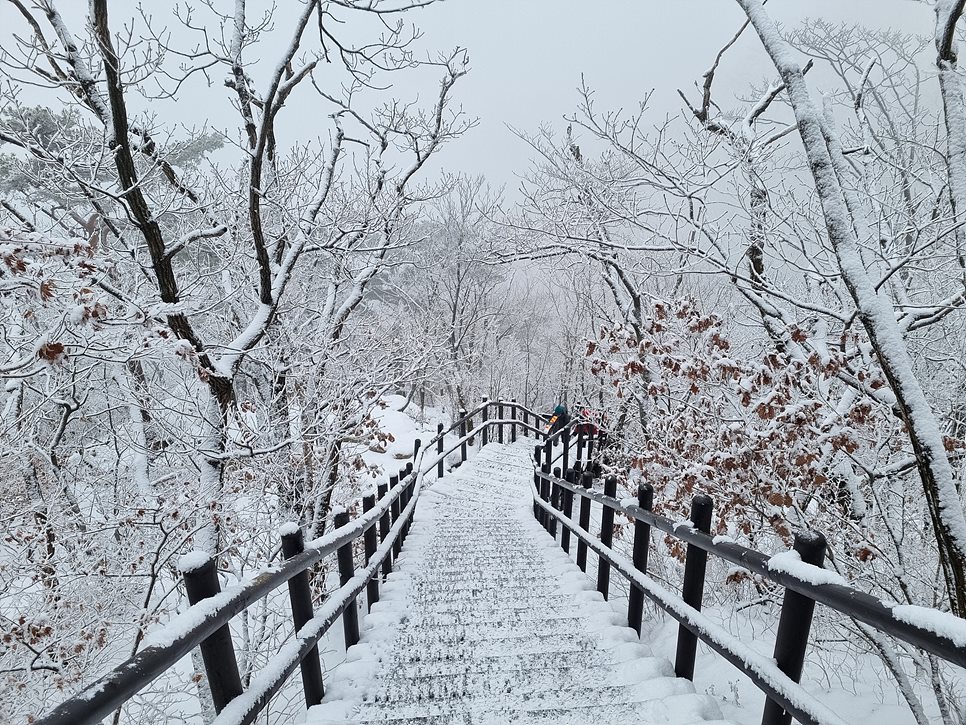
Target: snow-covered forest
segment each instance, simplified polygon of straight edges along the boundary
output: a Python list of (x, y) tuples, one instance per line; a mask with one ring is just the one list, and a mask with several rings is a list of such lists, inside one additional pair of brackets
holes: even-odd
[[(223, 582), (238, 582), (280, 558), (278, 527), (294, 520), (314, 539), (333, 527), (333, 514), (406, 464), (416, 436), (428, 437), (488, 396), (549, 413), (558, 403), (589, 412), (609, 436), (604, 462), (627, 498), (644, 479), (655, 487), (655, 511), (683, 520), (699, 491), (715, 498), (714, 534), (772, 554), (789, 548), (795, 530), (820, 530), (830, 542), (826, 567), (875, 597), (966, 617), (966, 362), (966, 81), (957, 59), (966, 25), (964, 0), (915, 2), (930, 36), (875, 24), (775, 20), (780, 0), (736, 0), (736, 23), (719, 23), (690, 85), (667, 87), (660, 73), (625, 72), (654, 90), (619, 108), (600, 100), (592, 75), (571, 78), (570, 113), (506, 132), (515, 139), (511, 184), (449, 163), (454, 148), (473, 148), (480, 118), (464, 110), (463, 88), (478, 68), (458, 27), (436, 46), (419, 29), (434, 0), (198, 0), (137, 4), (115, 0), (1, 0), (0, 75), (0, 722), (29, 722), (142, 648), (152, 632), (188, 606), (177, 562), (192, 549), (216, 554)], [(809, 677), (826, 687), (890, 706), (882, 724), (966, 723), (966, 681), (961, 670), (853, 620), (818, 612)], [(726, 627), (752, 640), (777, 621), (781, 588), (720, 561), (711, 565), (705, 605)], [(146, 689), (113, 722), (210, 722), (199, 656)], [(236, 650), (245, 683), (290, 636), (287, 613), (268, 599), (237, 617)], [(680, 588), (683, 548), (658, 536), (658, 578)], [(740, 696), (726, 676), (711, 689), (741, 718)], [(331, 566), (321, 565), (313, 582), (318, 598), (338, 584)], [(261, 722), (290, 722), (300, 707), (294, 696)], [(617, 521), (616, 544), (629, 551), (633, 526)], [(530, 67), (519, 82), (539, 89), (541, 68)], [(658, 639), (666, 626), (655, 611), (649, 625)]]

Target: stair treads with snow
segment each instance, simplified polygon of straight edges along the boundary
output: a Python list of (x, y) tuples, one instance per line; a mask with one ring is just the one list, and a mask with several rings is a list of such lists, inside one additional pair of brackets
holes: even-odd
[(533, 519), (530, 492), (532, 443), (521, 441), (515, 444), (486, 446), (469, 462), (422, 492), (412, 527), (396, 567), (383, 586), (380, 600), (364, 619), (362, 641), (347, 652), (346, 661), (327, 676), (325, 701), (307, 712), (306, 725), (355, 725), (385, 723), (404, 725), (502, 725), (506, 724), (593, 725), (677, 725), (722, 723), (717, 705), (709, 696), (696, 694), (691, 682), (674, 677), (671, 664), (653, 656), (592, 588), (592, 584)]

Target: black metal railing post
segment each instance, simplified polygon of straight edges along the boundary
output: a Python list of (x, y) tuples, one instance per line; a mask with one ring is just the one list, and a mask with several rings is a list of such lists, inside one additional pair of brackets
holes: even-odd
[[(364, 536), (365, 563), (368, 565), (377, 548), (377, 528), (374, 524), (366, 530)], [(371, 611), (372, 605), (379, 600), (379, 577), (375, 574), (367, 584), (367, 611)], [(363, 512), (367, 512), (373, 509), (375, 505), (375, 494), (370, 494), (363, 497)]]
[[(650, 524), (635, 519), (633, 543), (633, 563), (636, 569), (643, 574), (646, 574), (650, 536)], [(634, 629), (640, 637), (642, 628), (644, 593), (642, 589), (632, 582), (629, 593), (628, 612), (628, 626)], [(647, 483), (638, 485), (638, 506), (647, 511), (651, 511), (653, 507), (653, 487)]]
[[(589, 532), (590, 526), (591, 502), (590, 498), (586, 496), (580, 496), (580, 503), (578, 523), (579, 527), (585, 531)], [(576, 561), (578, 567), (586, 573), (587, 547), (586, 542), (580, 539), (577, 546)], [(581, 484), (584, 489), (590, 489), (592, 485), (592, 475), (588, 472), (584, 472), (581, 477)]]
[[(397, 495), (390, 504), (391, 525), (395, 525), (399, 518), (400, 512), (400, 505), (399, 498)], [(399, 481), (399, 475), (392, 475), (390, 478), (390, 490), (389, 495), (394, 497), (397, 492)], [(392, 559), (396, 560), (400, 554), (401, 548), (401, 542), (397, 536), (392, 546)]]
[[(615, 510), (604, 505), (601, 515), (601, 522), (600, 541), (606, 547), (610, 548), (613, 541)], [(604, 599), (608, 600), (609, 592), (610, 574), (611, 564), (603, 557), (599, 557), (598, 564), (597, 590), (603, 595)], [(609, 476), (604, 483), (604, 495), (616, 499), (617, 487), (617, 477)]]
[(504, 425), (503, 421), (505, 412), (504, 407), (504, 403), (501, 398), (498, 403), (497, 410), (498, 420), (502, 422), (497, 424), (498, 444), (504, 444)]
[[(407, 481), (405, 492), (405, 500), (403, 504), (398, 510), (405, 512), (406, 508), (413, 499), (413, 495), (416, 491), (416, 476), (413, 472), (413, 463), (407, 463), (405, 471), (400, 471), (399, 476), (399, 481)], [(409, 536), (409, 529), (413, 522), (412, 515), (403, 523), (402, 537), (403, 543), (406, 544), (406, 537)]]
[(517, 413), (516, 398), (511, 398), (511, 420), (514, 421), (510, 424), (511, 436), (511, 443), (516, 443), (517, 439)]
[[(541, 470), (541, 463), (542, 445), (534, 445), (534, 487), (539, 496), (541, 488), (541, 479), (539, 474)], [(542, 524), (544, 511), (534, 499), (534, 515), (536, 520)]]
[(594, 444), (595, 434), (589, 434), (586, 438), (585, 444), (586, 448), (586, 459), (589, 468), (591, 466), (591, 462), (593, 458), (594, 452)]
[(443, 433), (444, 427), (443, 423), (438, 423), (437, 428), (437, 435), (438, 439), (437, 444), (437, 454), (439, 458), (437, 466), (437, 477), (442, 478), (444, 474), (444, 458), (443, 454), (444, 448), (444, 437)]
[[(560, 501), (561, 489), (557, 483), (561, 476), (561, 470), (558, 466), (553, 469), (554, 478), (550, 483), (550, 503), (553, 508), (559, 511), (562, 507)], [(552, 514), (549, 518), (549, 531), (552, 537), (556, 538), (557, 524), (557, 520)]]
[(467, 460), (467, 444), (466, 437), (468, 432), (467, 429), (466, 411), (461, 409), (459, 412), (460, 420), (459, 434), (461, 439), (461, 444), (460, 448), (461, 452), (461, 463), (465, 463)]
[(581, 429), (577, 434), (576, 460), (584, 460), (585, 437), (584, 433)]
[(569, 427), (565, 427), (561, 435), (561, 440), (563, 447), (561, 467), (564, 471), (568, 471), (569, 465), (570, 431)]
[[(415, 476), (411, 476), (411, 467), (407, 466), (407, 468), (400, 471), (400, 480), (403, 486), (400, 499), (400, 511), (402, 515), (412, 498), (415, 485)], [(404, 545), (411, 523), (412, 518), (407, 518), (404, 522), (400, 534), (400, 548)]]
[[(563, 490), (563, 513), (568, 521), (572, 518), (573, 500), (574, 493), (568, 489)], [(571, 532), (567, 525), (562, 526), (561, 537), (561, 546), (563, 550), (569, 554), (570, 548)], [(572, 485), (575, 481), (575, 473), (573, 469), (566, 469), (564, 473), (564, 480)]]
[[(800, 682), (815, 605), (813, 600), (786, 588), (784, 597), (774, 650), (774, 657), (780, 670), (796, 682)], [(803, 532), (795, 535), (794, 550), (798, 552), (803, 562), (822, 567), (825, 558), (827, 543), (824, 536), (816, 532)], [(772, 699), (766, 699), (762, 719), (762, 725), (790, 725), (793, 716)]]
[[(700, 611), (702, 603), (708, 553), (690, 543), (687, 547), (682, 597), (687, 604)], [(693, 680), (697, 641), (697, 636), (682, 624), (679, 628), (677, 643), (675, 665), (675, 676)], [(713, 506), (712, 500), (708, 495), (700, 494), (693, 498), (690, 519), (695, 529), (709, 535)]]
[(412, 461), (417, 461), (417, 456), (421, 447), (421, 440), (418, 438), (414, 440)]
[[(549, 501), (549, 482), (546, 477), (550, 472), (550, 456), (545, 445), (540, 458), (540, 471), (543, 475), (539, 478), (539, 492), (540, 496), (543, 501)], [(551, 515), (545, 510), (541, 508), (541, 522), (544, 528), (549, 531)]]
[(483, 396), (482, 402), (483, 404), (482, 411), (482, 415), (481, 446), (486, 446), (488, 443), (488, 417), (489, 405), (487, 396)]
[[(550, 482), (546, 476), (547, 471), (542, 471), (545, 475), (540, 478), (540, 496), (543, 501), (549, 503), (550, 499)], [(542, 523), (545, 529), (549, 532), (551, 529), (553, 518), (551, 514), (543, 508), (542, 510)], [(546, 464), (544, 464), (544, 468), (546, 468)]]
[[(309, 570), (305, 569), (287, 582), (295, 633), (314, 617), (309, 574)], [(311, 707), (320, 703), (324, 695), (324, 688), (318, 647), (315, 646), (300, 663), (300, 670), (306, 707)], [(304, 552), (304, 536), (301, 529), (297, 528), (291, 531), (286, 531), (282, 536), (282, 553), (286, 560)]]
[[(379, 540), (380, 544), (385, 541), (390, 529), (390, 513), (387, 509), (380, 517), (379, 522)], [(383, 561), (381, 571), (383, 578), (387, 577), (391, 571), (392, 562), (390, 555), (387, 555)], [(386, 483), (380, 483), (377, 488), (379, 500), (382, 500), (387, 494), (390, 486)]]
[(550, 466), (553, 456), (553, 442), (548, 435), (544, 444), (544, 460), (545, 472), (550, 472)]
[[(201, 643), (200, 648), (211, 695), (216, 712), (220, 712), (229, 702), (243, 692), (229, 626), (225, 624)], [(221, 593), (215, 558), (209, 557), (206, 561), (198, 566), (181, 567), (189, 603), (193, 605)]]
[[(342, 616), (345, 645), (347, 649), (359, 642), (359, 624), (356, 600), (354, 596), (347, 604)], [(345, 585), (354, 577), (354, 566), (351, 540), (337, 550), (337, 557), (341, 587)], [(349, 524), (349, 513), (343, 510), (335, 514), (334, 524), (337, 529)]]

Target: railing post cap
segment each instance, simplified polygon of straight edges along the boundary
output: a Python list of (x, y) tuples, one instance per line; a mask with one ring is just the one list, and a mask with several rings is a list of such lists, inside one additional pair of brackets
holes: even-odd
[(348, 511), (342, 507), (337, 507), (332, 510), (335, 526), (338, 528), (348, 523), (349, 519)]
[(638, 484), (637, 494), (638, 498), (638, 506), (642, 508), (650, 510), (653, 506), (654, 490), (652, 484), (642, 482)]
[(713, 508), (713, 499), (707, 494), (700, 493), (693, 496), (692, 503), (693, 507), (698, 508)]
[(691, 520), (699, 531), (709, 531), (713, 510), (713, 499), (708, 495), (699, 493), (693, 497), (692, 501), (691, 516)]
[(299, 534), (301, 530), (298, 523), (294, 521), (288, 521), (281, 525), (278, 530), (280, 536), (285, 537), (290, 537)]
[(822, 566), (824, 562), (827, 546), (827, 541), (824, 535), (819, 532), (811, 530), (797, 531), (794, 536), (794, 550), (798, 552), (803, 562), (818, 566)]
[(188, 552), (179, 559), (178, 566), (179, 571), (184, 575), (196, 574), (208, 567), (214, 565), (214, 559), (210, 553), (206, 551), (196, 549)]
[(584, 488), (591, 488), (593, 481), (593, 475), (590, 471), (585, 471), (582, 475), (582, 484)]
[(289, 521), (282, 525), (279, 529), (281, 536), (282, 545), (281, 547), (284, 558), (288, 559), (304, 551), (304, 533), (297, 523)]

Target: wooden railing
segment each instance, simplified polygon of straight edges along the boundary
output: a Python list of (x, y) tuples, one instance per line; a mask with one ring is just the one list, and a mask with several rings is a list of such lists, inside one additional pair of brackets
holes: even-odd
[[(495, 434), (496, 440), (512, 442), (525, 432), (543, 440), (542, 416), (514, 401), (484, 401), (471, 411), (463, 411), (447, 430), (441, 423), (436, 436), (423, 447), (417, 439), (412, 463), (361, 500), (362, 513), (352, 520), (346, 511), (335, 512), (332, 531), (319, 538), (305, 543), (303, 532), (293, 523), (279, 531), (284, 562), (263, 571), (248, 582), (220, 590), (217, 560), (197, 551), (182, 559), (181, 571), (190, 606), (176, 618), (148, 636), (141, 651), (38, 720), (36, 725), (95, 725), (111, 715), (195, 648), (200, 649), (218, 724), (246, 725), (253, 722), (296, 670), (300, 670), (305, 706), (317, 705), (325, 694), (317, 643), (340, 618), (347, 648), (360, 640), (356, 598), (364, 593), (369, 607), (379, 599), (380, 584), (400, 555), (426, 475), (434, 471), (439, 478), (445, 474), (445, 460), (458, 448), (461, 452), (457, 466), (467, 460), (469, 442), (479, 437), (482, 446)], [(294, 635), (260, 672), (254, 674), (247, 689), (242, 687), (230, 630), (231, 619), (284, 585), (288, 588)], [(317, 610), (312, 603), (310, 575), (325, 558), (334, 556), (339, 574), (339, 588), (328, 594)], [(365, 551), (361, 567), (355, 567), (353, 544), (361, 540)], [(446, 435), (458, 431), (457, 439), (447, 447)]]
[[(332, 531), (307, 543), (297, 525), (287, 525), (280, 532), (284, 563), (265, 570), (248, 582), (220, 590), (215, 559), (198, 553), (184, 558), (182, 568), (190, 608), (147, 638), (143, 650), (37, 721), (39, 725), (94, 725), (110, 715), (195, 648), (200, 648), (218, 723), (251, 724), (298, 668), (306, 706), (317, 704), (325, 694), (317, 643), (340, 618), (347, 648), (360, 640), (356, 599), (364, 592), (368, 606), (379, 600), (380, 585), (402, 550), (426, 475), (445, 476), (445, 461), (460, 450), (454, 468), (467, 460), (470, 442), (515, 442), (519, 434), (535, 437), (534, 515), (568, 553), (573, 549), (577, 565), (586, 572), (589, 550), (597, 554), (597, 589), (608, 598), (612, 571), (629, 581), (628, 624), (640, 634), (645, 600), (649, 599), (680, 622), (674, 669), (679, 676), (693, 678), (697, 641), (702, 641), (741, 670), (766, 694), (763, 725), (786, 725), (793, 717), (805, 725), (845, 725), (841, 717), (806, 692), (799, 684), (815, 605), (819, 603), (960, 667), (966, 667), (961, 622), (935, 610), (903, 611), (842, 583), (822, 568), (827, 543), (819, 533), (801, 532), (795, 536), (794, 555), (768, 556), (755, 550), (711, 537), (712, 500), (704, 495), (695, 496), (689, 522), (675, 522), (652, 512), (653, 491), (646, 483), (639, 486), (636, 506), (618, 501), (616, 477), (605, 478), (602, 492), (591, 487), (601, 468), (597, 456), (606, 442), (601, 434), (574, 435), (575, 421), (550, 437), (544, 431), (545, 417), (513, 401), (484, 401), (473, 410), (463, 411), (447, 430), (443, 425), (423, 449), (417, 440), (413, 462), (360, 500), (362, 513), (352, 520), (345, 511), (336, 512)], [(785, 588), (773, 659), (760, 656), (701, 612), (708, 555), (726, 560)], [(242, 688), (229, 627), (232, 618), (285, 584), (288, 588), (294, 635), (261, 671), (254, 674), (247, 689)], [(675, 594), (647, 575), (651, 529), (656, 529), (687, 544), (682, 593)], [(310, 574), (325, 557), (335, 557), (340, 586), (315, 609), (311, 598)], [(631, 559), (612, 547), (615, 514), (635, 522)], [(597, 537), (590, 533), (593, 505), (599, 506), (601, 528)], [(352, 556), (353, 544), (361, 539), (365, 556), (358, 568)]]
[[(576, 564), (586, 572), (588, 548), (598, 555), (597, 588), (607, 599), (612, 569), (629, 581), (628, 625), (641, 634), (644, 599), (649, 599), (679, 622), (674, 672), (681, 677), (693, 679), (697, 641), (701, 641), (741, 670), (766, 696), (762, 725), (788, 725), (793, 717), (804, 725), (847, 725), (846, 721), (812, 696), (800, 685), (814, 609), (816, 602), (960, 667), (966, 667), (966, 623), (938, 610), (897, 607), (838, 581), (837, 575), (822, 568), (827, 542), (820, 533), (806, 531), (795, 534), (794, 551), (771, 557), (761, 552), (710, 536), (713, 502), (707, 495), (694, 497), (689, 522), (676, 522), (652, 512), (654, 490), (647, 484), (638, 485), (636, 506), (617, 500), (617, 477), (606, 477), (602, 492), (593, 489), (594, 475), (580, 466), (551, 470), (545, 448), (536, 446), (533, 492), (535, 518), (555, 537), (559, 523), (561, 547), (570, 554), (572, 537), (577, 540)], [(709, 554), (748, 570), (784, 588), (785, 592), (772, 658), (763, 657), (701, 613), (706, 567)], [(647, 575), (650, 537), (652, 527), (687, 544), (682, 592), (678, 595)], [(612, 547), (615, 513), (634, 521), (632, 557), (628, 559)], [(590, 533), (593, 504), (601, 506), (599, 536)]]

